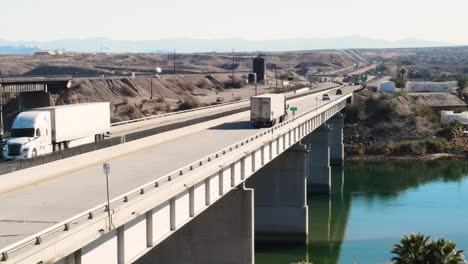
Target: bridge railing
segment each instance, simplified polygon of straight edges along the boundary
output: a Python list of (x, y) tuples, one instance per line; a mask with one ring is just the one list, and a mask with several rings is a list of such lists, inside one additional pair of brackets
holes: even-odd
[[(110, 201), (111, 208), (122, 204), (128, 203), (133, 197), (137, 197), (143, 195), (149, 191), (169, 183), (176, 178), (184, 175), (213, 162), (241, 148), (251, 146), (253, 142), (257, 142), (266, 138), (266, 136), (312, 113), (323, 115), (329, 105), (339, 100), (342, 100), (334, 106), (340, 109), (345, 107), (347, 101), (342, 99), (354, 91), (351, 91), (331, 100), (316, 109), (312, 109), (289, 119), (268, 129), (262, 131), (219, 151), (209, 155), (199, 160), (159, 178), (115, 198)], [(0, 262), (6, 261), (14, 254), (24, 249), (29, 246), (41, 245), (46, 238), (56, 234), (66, 232), (75, 226), (85, 221), (94, 219), (99, 214), (104, 214), (108, 210), (106, 202), (93, 208), (37, 233), (0, 250), (1, 254)]]
[[(54, 152), (46, 155), (43, 155), (30, 159), (10, 161), (0, 163), (0, 175), (28, 168), (67, 158), (73, 156), (87, 153), (93, 151), (121, 144), (142, 138), (166, 132), (172, 130), (204, 122), (249, 110), (251, 106), (246, 106), (237, 108), (230, 109), (198, 117), (188, 120), (182, 120), (178, 122), (164, 125), (136, 132), (131, 132), (121, 136), (108, 139)], [(190, 112), (196, 112), (202, 108), (198, 108), (189, 110), (160, 115), (153, 116), (136, 120), (125, 121), (116, 126), (116, 127), (128, 124), (150, 120), (155, 120), (170, 116), (174, 116)], [(325, 88), (323, 89), (296, 94), (289, 92), (286, 94), (288, 99), (292, 99), (333, 88)], [(233, 105), (240, 102), (223, 103), (223, 105)], [(221, 105), (214, 105), (205, 108), (213, 108), (218, 107)]]
[[(150, 116), (141, 118), (124, 121), (120, 122), (112, 123), (111, 126), (114, 127), (120, 126), (133, 123), (157, 119), (161, 119), (167, 117), (175, 116), (188, 113), (221, 107), (226, 106), (238, 104), (248, 102), (251, 100), (249, 99), (244, 99), (246, 100), (242, 100), (231, 102), (219, 104), (216, 104), (208, 106), (202, 107), (186, 110), (168, 113), (157, 115)], [(284, 93), (286, 96), (290, 95), (295, 94), (294, 91), (292, 91)], [(305, 93), (300, 94), (305, 96)]]

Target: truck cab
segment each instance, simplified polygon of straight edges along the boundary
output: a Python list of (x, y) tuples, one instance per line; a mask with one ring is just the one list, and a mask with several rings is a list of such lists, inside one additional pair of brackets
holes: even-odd
[(23, 159), (30, 158), (52, 152), (51, 136), (50, 113), (41, 111), (27, 111), (19, 114), (15, 119), (13, 123), (10, 135), (6, 143), (3, 147), (3, 158), (7, 160), (18, 159)]

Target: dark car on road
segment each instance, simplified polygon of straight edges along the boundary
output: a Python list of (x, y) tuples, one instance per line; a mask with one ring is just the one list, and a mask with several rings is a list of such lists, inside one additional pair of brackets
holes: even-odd
[(336, 95), (342, 95), (342, 90), (341, 89), (337, 89), (336, 91)]

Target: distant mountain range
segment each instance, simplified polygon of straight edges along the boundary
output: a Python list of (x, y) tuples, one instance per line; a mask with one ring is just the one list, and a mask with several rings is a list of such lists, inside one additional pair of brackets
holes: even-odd
[(0, 46), (0, 54), (31, 54), (38, 50), (38, 48), (34, 47), (27, 47), (20, 45), (22, 46)]
[(42, 42), (34, 41), (8, 41), (0, 39), (0, 45), (8, 46), (0, 51), (1, 54), (10, 54), (15, 52), (22, 53), (33, 53), (35, 49), (56, 50), (56, 49), (69, 51), (84, 52), (109, 52), (122, 53), (126, 52), (141, 53), (167, 53), (171, 52), (175, 49), (180, 53), (205, 52), (228, 52), (234, 49), (239, 52), (244, 51), (292, 51), (309, 50), (332, 49), (356, 49), (397, 48), (455, 46), (455, 44), (450, 43), (429, 41), (417, 39), (404, 39), (397, 41), (389, 41), (356, 36), (346, 36), (348, 37), (326, 38), (279, 39), (275, 40), (255, 41), (237, 38), (227, 39), (194, 39), (188, 38), (132, 41), (128, 40), (115, 40), (104, 38), (70, 39), (62, 39), (51, 41)]

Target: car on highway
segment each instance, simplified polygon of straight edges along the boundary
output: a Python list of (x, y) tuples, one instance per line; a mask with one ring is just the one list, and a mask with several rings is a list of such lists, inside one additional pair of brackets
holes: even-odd
[(342, 90), (341, 89), (337, 89), (336, 91), (336, 95), (342, 95)]
[(324, 101), (329, 101), (330, 99), (329, 95), (327, 94), (323, 94), (322, 99)]
[(219, 103), (223, 102), (224, 100), (225, 99), (221, 97), (217, 97), (216, 102)]

